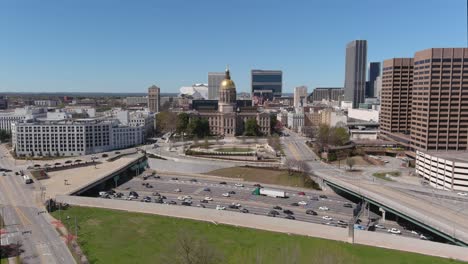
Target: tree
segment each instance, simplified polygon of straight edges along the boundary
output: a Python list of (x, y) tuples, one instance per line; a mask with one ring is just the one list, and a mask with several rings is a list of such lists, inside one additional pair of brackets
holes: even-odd
[(244, 135), (249, 136), (259, 136), (260, 134), (259, 127), (256, 119), (250, 118), (252, 119), (248, 119), (245, 123), (245, 128)]
[(199, 138), (203, 138), (209, 135), (210, 133), (209, 123), (207, 119), (206, 118), (192, 117), (188, 125), (188, 132)]
[(176, 130), (177, 132), (183, 134), (181, 133), (187, 132), (188, 127), (190, 119), (190, 115), (186, 113), (179, 113), (177, 117), (177, 121)]
[(281, 149), (281, 144), (280, 139), (278, 135), (272, 135), (274, 136), (269, 136), (267, 140), (268, 144), (276, 151), (280, 151)]
[(318, 130), (317, 138), (317, 142), (322, 145), (324, 145), (328, 144), (329, 137), (330, 131), (330, 127), (327, 125), (320, 125), (319, 129)]
[(302, 174), (302, 175), (306, 175), (310, 169), (310, 167), (307, 162), (306, 162), (302, 160), (297, 160), (295, 166), (296, 164), (296, 171)]
[(177, 116), (176, 114), (172, 112), (168, 112), (164, 111), (165, 112), (161, 112), (156, 115), (156, 124), (158, 132), (163, 132), (163, 133), (167, 132), (171, 132), (175, 130), (176, 128), (176, 124), (175, 119), (176, 121)]
[(295, 169), (296, 164), (297, 160), (291, 159), (286, 159), (284, 165), (286, 168), (288, 172), (288, 175), (292, 175)]
[(11, 136), (10, 132), (9, 134), (8, 131), (2, 129), (1, 131), (0, 129), (0, 142), (5, 142), (10, 140)]
[(346, 163), (349, 168), (349, 170), (352, 170), (352, 168), (355, 164), (355, 160), (351, 157), (349, 157), (346, 159)]
[(331, 129), (330, 136), (329, 144), (337, 146), (342, 146), (346, 144), (349, 140), (349, 135), (346, 129), (342, 127), (335, 127)]

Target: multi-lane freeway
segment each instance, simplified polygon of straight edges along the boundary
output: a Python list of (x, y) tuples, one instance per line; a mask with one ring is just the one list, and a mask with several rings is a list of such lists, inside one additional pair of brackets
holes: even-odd
[(54, 263), (61, 264), (76, 263), (67, 246), (53, 226), (49, 217), (40, 204), (36, 191), (38, 187), (35, 183), (26, 185), (20, 176), (14, 174), (25, 166), (15, 166), (13, 161), (4, 155), (5, 148), (1, 145), (0, 158), (0, 167), (12, 171), (0, 174), (0, 213), (4, 220), (5, 225), (1, 235), (1, 244), (4, 245), (12, 244), (21, 246), (19, 252), (22, 263), (41, 263), (45, 264)]

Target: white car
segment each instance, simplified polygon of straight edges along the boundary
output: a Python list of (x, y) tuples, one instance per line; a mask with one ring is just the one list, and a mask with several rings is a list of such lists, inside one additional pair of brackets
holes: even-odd
[(224, 206), (218, 205), (216, 206), (216, 210), (225, 210), (226, 208)]
[(299, 205), (307, 205), (307, 202), (303, 201), (298, 202)]
[(235, 186), (238, 187), (243, 187), (245, 186), (241, 183), (236, 183)]
[(394, 234), (401, 234), (401, 231), (400, 230), (395, 228), (390, 228), (392, 229), (388, 229), (387, 232)]
[(412, 230), (411, 233), (412, 234), (418, 235), (420, 234), (416, 231)]
[(213, 198), (212, 198), (208, 196), (204, 198), (204, 200), (209, 201), (213, 201)]
[(228, 193), (223, 193), (222, 196), (226, 197), (230, 197), (230, 194)]
[(177, 192), (181, 192), (181, 189), (178, 188), (173, 191)]
[(329, 221), (333, 220), (334, 219), (329, 216), (323, 216), (322, 219)]
[(385, 227), (384, 226), (380, 224), (376, 224), (375, 227), (381, 229), (385, 229)]
[(185, 195), (184, 197), (184, 201), (186, 199), (192, 199), (192, 197), (188, 195)]
[(468, 193), (464, 192), (458, 192), (457, 195), (464, 196), (468, 196)]
[(329, 208), (325, 206), (321, 206), (320, 208), (319, 206), (319, 210), (328, 211), (329, 209)]
[(181, 201), (185, 200), (186, 199), (182, 196), (180, 196), (176, 198)]
[(428, 240), (428, 237), (424, 236), (426, 235), (420, 234), (420, 237), (419, 235), (420, 239), (424, 240)]
[(104, 191), (100, 191), (102, 192), (99, 192), (99, 196), (106, 196), (107, 194), (108, 193)]

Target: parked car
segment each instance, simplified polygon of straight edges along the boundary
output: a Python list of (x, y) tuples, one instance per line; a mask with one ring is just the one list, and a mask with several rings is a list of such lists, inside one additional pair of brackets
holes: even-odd
[(310, 209), (306, 211), (306, 214), (313, 215), (318, 215), (316, 214), (318, 213), (313, 210)]
[(320, 205), (319, 210), (328, 211), (329, 209), (329, 208), (325, 206), (321, 206)]
[(228, 184), (227, 183), (223, 181), (218, 184), (224, 185)]
[(216, 206), (216, 210), (225, 210), (226, 208), (224, 206), (218, 205)]
[(235, 186), (238, 187), (243, 187), (245, 186), (241, 183), (236, 183)]
[(401, 234), (401, 231), (399, 229), (395, 228), (390, 228), (392, 229), (388, 229), (387, 232), (394, 234)]
[(353, 208), (353, 205), (349, 203), (345, 203), (343, 206), (343, 207), (352, 208)]
[(284, 212), (282, 213), (289, 214), (294, 214), (291, 210), (287, 209), (282, 211)]
[(298, 202), (299, 205), (303, 205), (303, 206), (307, 205), (307, 202), (303, 201)]
[(278, 206), (274, 206), (273, 209), (279, 210), (283, 210), (282, 209), (281, 207), (277, 205)]

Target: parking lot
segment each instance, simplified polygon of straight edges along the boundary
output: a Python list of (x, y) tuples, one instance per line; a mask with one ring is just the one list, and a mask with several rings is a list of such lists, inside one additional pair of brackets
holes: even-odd
[[(203, 178), (194, 179), (189, 177), (155, 176), (144, 177), (141, 175), (113, 190), (119, 197), (110, 193), (103, 195), (109, 198), (118, 199), (134, 200), (138, 202), (155, 202), (178, 206), (188, 206), (235, 211), (246, 213), (293, 219), (295, 220), (337, 226), (345, 228), (351, 219), (356, 204), (338, 195), (312, 190), (304, 192), (298, 191), (284, 190), (287, 198), (277, 198), (251, 194), (257, 187), (250, 183), (229, 181), (223, 179), (219, 180)], [(409, 230), (405, 230), (396, 223), (391, 221), (386, 221), (383, 228), (376, 228), (375, 232), (385, 232), (392, 227), (401, 230), (402, 235), (413, 237), (419, 237)], [(361, 216), (361, 227), (367, 229), (369, 222), (368, 218), (378, 219), (379, 216), (371, 212), (369, 218), (366, 211)], [(129, 194), (136, 192), (137, 196)], [(280, 186), (276, 189), (281, 190)]]

